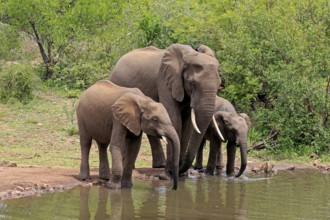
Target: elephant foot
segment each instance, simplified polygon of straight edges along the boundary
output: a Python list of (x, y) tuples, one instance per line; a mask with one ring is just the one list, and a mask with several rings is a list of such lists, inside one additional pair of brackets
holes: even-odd
[(213, 176), (214, 174), (214, 169), (206, 169), (205, 172), (205, 174)]
[(110, 175), (108, 175), (100, 174), (99, 177), (99, 179), (104, 180), (108, 180), (106, 181), (110, 180)]
[(166, 164), (166, 161), (153, 161), (152, 166), (152, 168), (165, 168)]
[(216, 166), (215, 173), (217, 175), (221, 175), (221, 174), (224, 170), (224, 166)]
[(132, 188), (133, 185), (131, 181), (124, 181), (121, 183), (121, 187), (124, 188)]
[(82, 173), (81, 172), (78, 176), (78, 179), (82, 181), (88, 180), (92, 179), (91, 178), (90, 174)]
[(168, 171), (164, 171), (163, 173), (156, 175), (155, 176), (159, 178), (161, 180), (171, 180), (171, 176), (169, 172)]
[(194, 166), (194, 170), (203, 170), (203, 166), (199, 164), (195, 164)]
[(112, 189), (118, 190), (121, 189), (121, 183), (116, 183), (109, 181), (106, 186), (107, 188)]
[(112, 189), (116, 189), (114, 190), (121, 189), (122, 175), (114, 174), (112, 175), (111, 176), (111, 177), (106, 186), (107, 188)]
[(235, 178), (235, 172), (229, 172), (231, 173), (226, 172), (228, 178)]
[(101, 169), (100, 167), (99, 172), (99, 178), (103, 180), (110, 180), (110, 170), (108, 169)]
[(104, 171), (100, 170), (99, 174), (99, 178), (102, 180), (110, 180), (110, 170), (108, 171)]

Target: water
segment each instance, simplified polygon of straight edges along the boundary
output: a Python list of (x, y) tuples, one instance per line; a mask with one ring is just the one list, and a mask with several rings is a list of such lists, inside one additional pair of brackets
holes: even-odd
[(271, 177), (250, 174), (238, 179), (229, 179), (217, 176), (211, 177), (205, 176), (180, 179), (178, 191), (171, 190), (171, 182), (163, 181), (135, 181), (132, 189), (115, 191), (106, 189), (102, 187), (78, 187), (68, 191), (46, 194), (39, 196), (0, 201), (0, 219), (134, 219), (245, 219), (286, 219), (290, 220), (299, 219), (330, 219), (330, 174), (321, 172), (313, 169), (308, 170), (282, 171)]

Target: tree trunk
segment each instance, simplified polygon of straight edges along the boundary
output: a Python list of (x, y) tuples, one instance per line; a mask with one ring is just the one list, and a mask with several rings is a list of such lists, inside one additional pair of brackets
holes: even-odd
[(47, 42), (48, 45), (47, 52), (46, 51), (43, 40), (42, 40), (40, 36), (37, 28), (34, 21), (30, 21), (30, 24), (32, 28), (33, 32), (34, 33), (30, 33), (34, 38), (36, 42), (38, 45), (41, 56), (43, 60), (43, 62), (46, 68), (46, 72), (44, 78), (46, 80), (52, 78), (54, 72), (53, 70), (56, 62), (52, 59), (51, 53), (52, 53), (51, 49), (52, 43), (50, 39), (48, 37)]
[(54, 65), (48, 64), (46, 64), (46, 72), (44, 78), (46, 80), (50, 79), (51, 78), (52, 78), (54, 71), (53, 69)]

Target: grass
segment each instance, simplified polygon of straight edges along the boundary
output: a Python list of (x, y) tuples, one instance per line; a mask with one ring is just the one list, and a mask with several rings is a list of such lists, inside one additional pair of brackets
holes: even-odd
[(30, 164), (50, 166), (59, 166), (76, 167), (79, 163), (80, 154), (79, 147), (79, 137), (76, 135), (69, 136), (67, 130), (69, 123), (62, 109), (63, 103), (70, 103), (70, 100), (67, 100), (56, 94), (46, 91), (38, 91), (34, 100), (25, 105), (18, 103), (9, 103), (5, 104), (1, 103), (0, 108), (0, 120), (1, 124), (0, 135), (0, 155), (3, 160), (7, 160), (21, 164)]
[[(80, 151), (79, 138), (75, 110), (75, 106), (78, 102), (78, 98), (67, 98), (63, 92), (51, 91), (47, 88), (36, 92), (36, 98), (25, 105), (18, 102), (4, 103), (0, 103), (0, 161), (8, 161), (23, 164), (47, 166), (62, 166), (66, 167), (79, 168), (80, 162)], [(150, 146), (144, 135), (140, 152), (136, 163), (136, 167), (151, 167), (152, 162)], [(96, 143), (93, 141), (90, 157), (90, 163), (91, 167), (98, 167), (98, 151)]]

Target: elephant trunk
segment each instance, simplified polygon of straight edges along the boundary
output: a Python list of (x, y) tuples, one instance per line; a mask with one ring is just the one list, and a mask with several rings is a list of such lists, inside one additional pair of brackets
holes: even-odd
[(214, 112), (215, 104), (215, 96), (216, 92), (214, 91), (207, 91), (209, 92), (204, 92), (205, 98), (202, 99), (198, 107), (195, 112), (196, 114), (196, 122), (198, 126), (200, 132), (199, 134), (196, 130), (192, 129), (189, 140), (187, 145), (185, 154), (181, 166), (180, 164), (179, 174), (185, 173), (190, 167), (196, 155), (197, 150), (202, 140), (211, 120)]
[(235, 176), (236, 177), (238, 177), (242, 175), (246, 168), (247, 164), (247, 144), (246, 140), (244, 141), (243, 142), (239, 144), (241, 156), (241, 165), (239, 171)]
[(173, 185), (172, 189), (175, 190), (177, 189), (179, 172), (179, 167), (180, 149), (180, 141), (176, 131), (172, 125), (171, 127), (167, 132), (165, 135), (169, 140), (171, 142), (166, 146), (172, 146), (172, 166), (173, 166), (171, 170), (172, 170)]

